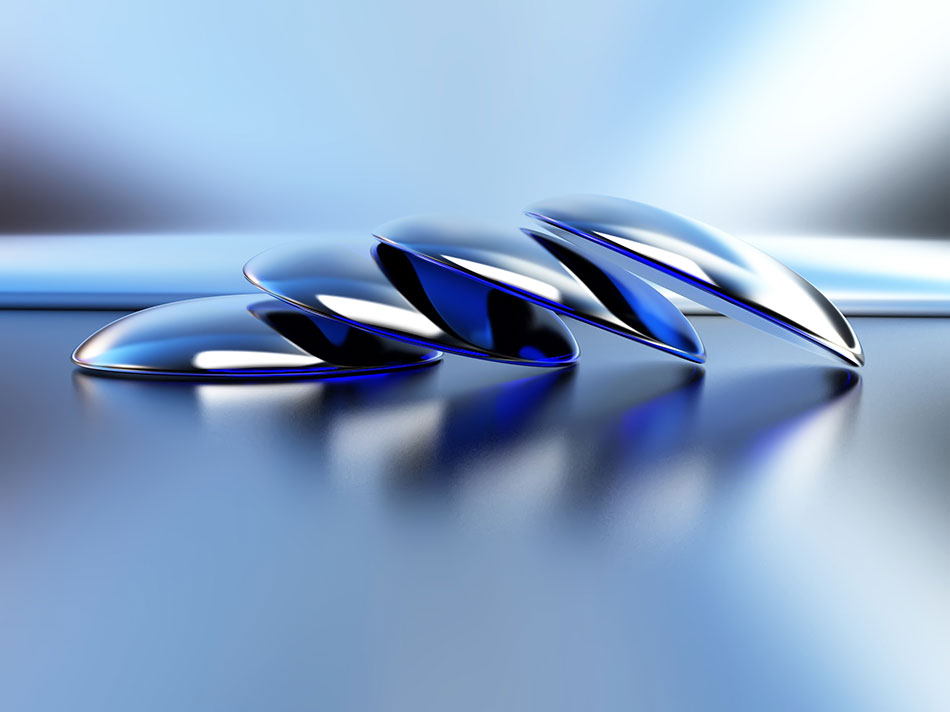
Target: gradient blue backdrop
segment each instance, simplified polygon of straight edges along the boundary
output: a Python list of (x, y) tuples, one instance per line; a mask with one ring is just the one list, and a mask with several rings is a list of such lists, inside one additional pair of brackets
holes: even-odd
[(522, 0), (459, 4), (422, 0), (403, 2), (153, 2), (6, 0), (0, 10), (0, 164), (2, 175), (0, 229), (6, 233), (199, 229), (366, 229), (393, 216), (422, 211), (460, 212), (485, 217), (512, 217), (529, 201), (551, 194), (581, 191), (618, 194), (662, 205), (735, 231), (939, 235), (949, 234), (950, 151), (945, 33), (949, 16), (944, 2), (734, 1), (712, 3), (604, 0), (537, 3)]

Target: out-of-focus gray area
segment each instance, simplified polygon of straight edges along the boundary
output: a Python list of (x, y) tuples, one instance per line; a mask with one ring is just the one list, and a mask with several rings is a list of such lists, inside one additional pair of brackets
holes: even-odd
[(869, 361), (858, 375), (728, 319), (695, 318), (711, 358), (701, 370), (589, 327), (576, 327), (583, 356), (577, 368), (551, 372), (447, 356), (443, 364), (407, 374), (353, 380), (244, 384), (144, 383), (75, 372), (66, 354), (116, 313), (5, 311), (0, 320), (8, 344), (0, 363), (0, 561), (0, 709), (18, 710), (387, 709), (391, 710), (580, 709), (680, 709), (939, 710), (947, 707), (948, 567), (950, 406), (944, 375), (950, 349), (944, 319), (854, 319)]
[(739, 234), (833, 234), (943, 236), (950, 234), (950, 101), (946, 3), (917, 0), (895, 4), (804, 0), (663, 3), (658, 0), (532, 3), (497, 0), (458, 8), (431, 0), (402, 3), (316, 3), (282, 0), (261, 5), (173, 0), (154, 5), (98, 0), (77, 4), (59, 0), (6, 0), (0, 13), (0, 231), (7, 233), (73, 233), (287, 229), (367, 231), (381, 221), (412, 212), (454, 212), (488, 218), (514, 218), (524, 204), (551, 194), (591, 192), (626, 196), (687, 214)]

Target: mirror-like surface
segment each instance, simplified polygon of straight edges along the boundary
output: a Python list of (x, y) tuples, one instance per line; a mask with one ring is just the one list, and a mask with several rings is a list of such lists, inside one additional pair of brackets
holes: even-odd
[(594, 263), (563, 240), (531, 230), (524, 230), (524, 234), (487, 224), (441, 216), (414, 216), (392, 221), (376, 229), (373, 233), (385, 243), (411, 252), (431, 261), (557, 311), (647, 345), (698, 363), (705, 361), (705, 353), (698, 335), (683, 314), (662, 295), (638, 277), (615, 266)]
[(436, 362), (441, 355), (436, 351), (388, 339), (311, 314), (261, 294), (212, 297), (175, 302), (132, 313), (107, 325), (85, 340), (73, 353), (72, 362), (85, 369), (126, 375), (205, 378), (318, 377), (372, 373)]
[(383, 243), (370, 247), (364, 244), (331, 246), (309, 243), (299, 243), (269, 249), (249, 261), (243, 271), (254, 285), (298, 307), (376, 333), (475, 358), (537, 366), (560, 366), (574, 363), (579, 355), (575, 340), (557, 316), (529, 302), (457, 274)]
[(565, 238), (574, 241), (579, 237), (627, 257), (623, 263), (638, 274), (715, 310), (797, 344), (825, 354), (832, 354), (852, 366), (863, 366), (864, 356), (859, 341), (844, 316), (820, 291), (789, 268), (748, 244), (713, 228), (646, 204), (608, 196), (579, 195), (552, 198), (530, 205), (526, 213)]
[(165, 382), (98, 378), (72, 367), (62, 355), (121, 313), (0, 309), (0, 328), (11, 346), (0, 353), (0, 562), (0, 710), (41, 712), (235, 710), (364, 710), (482, 712), (499, 708), (551, 712), (647, 707), (659, 710), (950, 710), (945, 661), (950, 634), (950, 478), (950, 400), (948, 320), (855, 317), (854, 328), (873, 357), (858, 383), (841, 369), (729, 319), (699, 315), (694, 322), (714, 357), (696, 376), (692, 365), (647, 348), (621, 349), (616, 336), (579, 322), (574, 331), (585, 356), (574, 369), (530, 369), (467, 358), (376, 376), (281, 382)]

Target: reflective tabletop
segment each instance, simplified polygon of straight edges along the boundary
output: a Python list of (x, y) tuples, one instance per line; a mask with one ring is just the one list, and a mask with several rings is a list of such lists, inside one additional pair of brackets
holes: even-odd
[(588, 326), (572, 324), (583, 354), (576, 367), (545, 371), (447, 355), (440, 366), (397, 374), (320, 382), (218, 384), (116, 380), (78, 372), (69, 361), (70, 351), (91, 332), (121, 315), (116, 312), (0, 311), (8, 348), (2, 352), (0, 415), (0, 710), (390, 709), (394, 710), (577, 709), (932, 709), (946, 708), (950, 521), (950, 378), (950, 320), (853, 318), (854, 328), (871, 358), (859, 374), (724, 317), (694, 318), (711, 358), (700, 368)]

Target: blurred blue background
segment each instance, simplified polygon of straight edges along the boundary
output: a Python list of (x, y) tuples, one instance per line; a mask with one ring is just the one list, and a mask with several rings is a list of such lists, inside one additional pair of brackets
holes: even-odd
[(109, 380), (74, 372), (67, 356), (77, 344), (122, 312), (55, 311), (62, 307), (126, 309), (196, 294), (248, 290), (239, 267), (268, 241), (301, 232), (357, 239), (382, 221), (413, 212), (452, 212), (516, 221), (523, 205), (552, 194), (597, 191), (654, 203), (744, 235), (794, 243), (795, 268), (855, 303), (878, 293), (950, 307), (946, 259), (950, 237), (950, 59), (947, 52), (948, 2), (676, 2), (652, 1), (397, 3), (0, 0), (0, 305), (52, 309), (0, 309), (0, 710), (433, 710), (558, 709), (947, 710), (950, 564), (948, 322), (940, 319), (854, 319), (870, 359), (860, 378), (726, 318), (696, 317), (711, 360), (699, 371), (590, 327), (573, 325), (585, 354), (576, 368), (550, 374), (449, 356), (440, 367), (389, 378), (229, 386)]
[(551, 194), (580, 191), (623, 195), (663, 206), (737, 232), (935, 236), (950, 234), (950, 105), (946, 2), (726, 1), (714, 3), (604, 0), (540, 3), (507, 0), (465, 4), (418, 0), (403, 2), (154, 2), (3, 0), (0, 51), (0, 231), (8, 233), (209, 230), (365, 230), (400, 214), (437, 211), (509, 219), (526, 203)]

